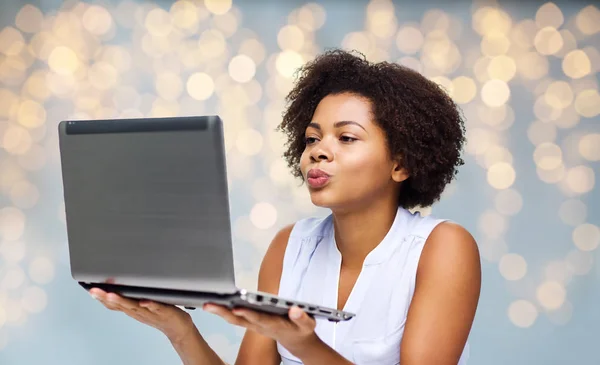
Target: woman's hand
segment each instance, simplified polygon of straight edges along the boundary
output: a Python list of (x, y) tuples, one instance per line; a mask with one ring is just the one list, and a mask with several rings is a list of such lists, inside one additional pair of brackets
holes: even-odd
[(320, 341), (314, 330), (316, 326), (316, 321), (301, 309), (297, 307), (290, 308), (287, 318), (283, 316), (268, 314), (244, 308), (238, 308), (231, 310), (222, 306), (207, 303), (203, 307), (204, 310), (219, 315), (231, 324), (243, 327), (271, 338), (278, 342), (294, 355), (300, 358), (316, 344)]
[(134, 300), (122, 297), (114, 293), (109, 293), (97, 288), (92, 288), (89, 292), (91, 296), (98, 300), (108, 309), (122, 312), (140, 322), (153, 327), (164, 333), (173, 344), (179, 342), (187, 335), (196, 330), (189, 314), (175, 306), (163, 304), (147, 300)]

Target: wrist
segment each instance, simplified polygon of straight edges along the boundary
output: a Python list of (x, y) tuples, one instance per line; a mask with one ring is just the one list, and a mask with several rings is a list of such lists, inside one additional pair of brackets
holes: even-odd
[(297, 342), (289, 347), (283, 346), (295, 356), (302, 360), (304, 358), (309, 354), (315, 351), (316, 348), (321, 345), (324, 344), (315, 332), (314, 332), (302, 341)]
[(182, 324), (175, 329), (168, 331), (163, 332), (172, 344), (173, 346), (177, 346), (183, 343), (188, 339), (200, 335), (199, 332), (190, 316), (188, 316), (183, 322)]

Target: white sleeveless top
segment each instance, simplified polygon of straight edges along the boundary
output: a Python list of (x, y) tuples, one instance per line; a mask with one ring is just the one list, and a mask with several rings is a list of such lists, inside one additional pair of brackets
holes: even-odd
[[(416, 274), (419, 258), (427, 238), (436, 225), (444, 221), (411, 213), (403, 208), (399, 208), (391, 228), (380, 244), (367, 255), (361, 272), (343, 310), (357, 315), (349, 321), (336, 323), (318, 319), (315, 330), (320, 339), (346, 358), (356, 364), (376, 365), (400, 364), (400, 344), (408, 311), (414, 292)], [(338, 287), (341, 264), (341, 255), (335, 243), (332, 215), (322, 218), (309, 218), (298, 221), (292, 230), (285, 253), (279, 291), (279, 296), (333, 308), (337, 308)], [(277, 348), (284, 365), (302, 364), (300, 360), (278, 343)], [(465, 365), (469, 354), (469, 347), (467, 343), (458, 364)]]

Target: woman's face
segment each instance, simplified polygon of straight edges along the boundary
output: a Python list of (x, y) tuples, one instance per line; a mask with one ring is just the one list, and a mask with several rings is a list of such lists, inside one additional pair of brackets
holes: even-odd
[(322, 99), (315, 111), (311, 122), (306, 129), (306, 146), (299, 162), (304, 179), (307, 183), (313, 204), (332, 209), (343, 209), (366, 205), (377, 199), (386, 198), (397, 200), (398, 183), (406, 179), (407, 175), (391, 157), (388, 150), (385, 133), (373, 120), (370, 101), (363, 97), (348, 93), (329, 95)]

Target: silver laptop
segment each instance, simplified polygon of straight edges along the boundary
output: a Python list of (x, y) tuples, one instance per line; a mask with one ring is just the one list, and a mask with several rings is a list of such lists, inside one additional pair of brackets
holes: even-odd
[(78, 121), (64, 121), (59, 124), (59, 139), (71, 272), (74, 279), (86, 290), (96, 287), (131, 298), (152, 300), (193, 309), (209, 302), (232, 307), (244, 307), (285, 316), (292, 305), (297, 305), (313, 316), (335, 321), (350, 320), (354, 314), (313, 304), (282, 298), (266, 293), (249, 291), (235, 287), (234, 265), (222, 120), (217, 116)]

